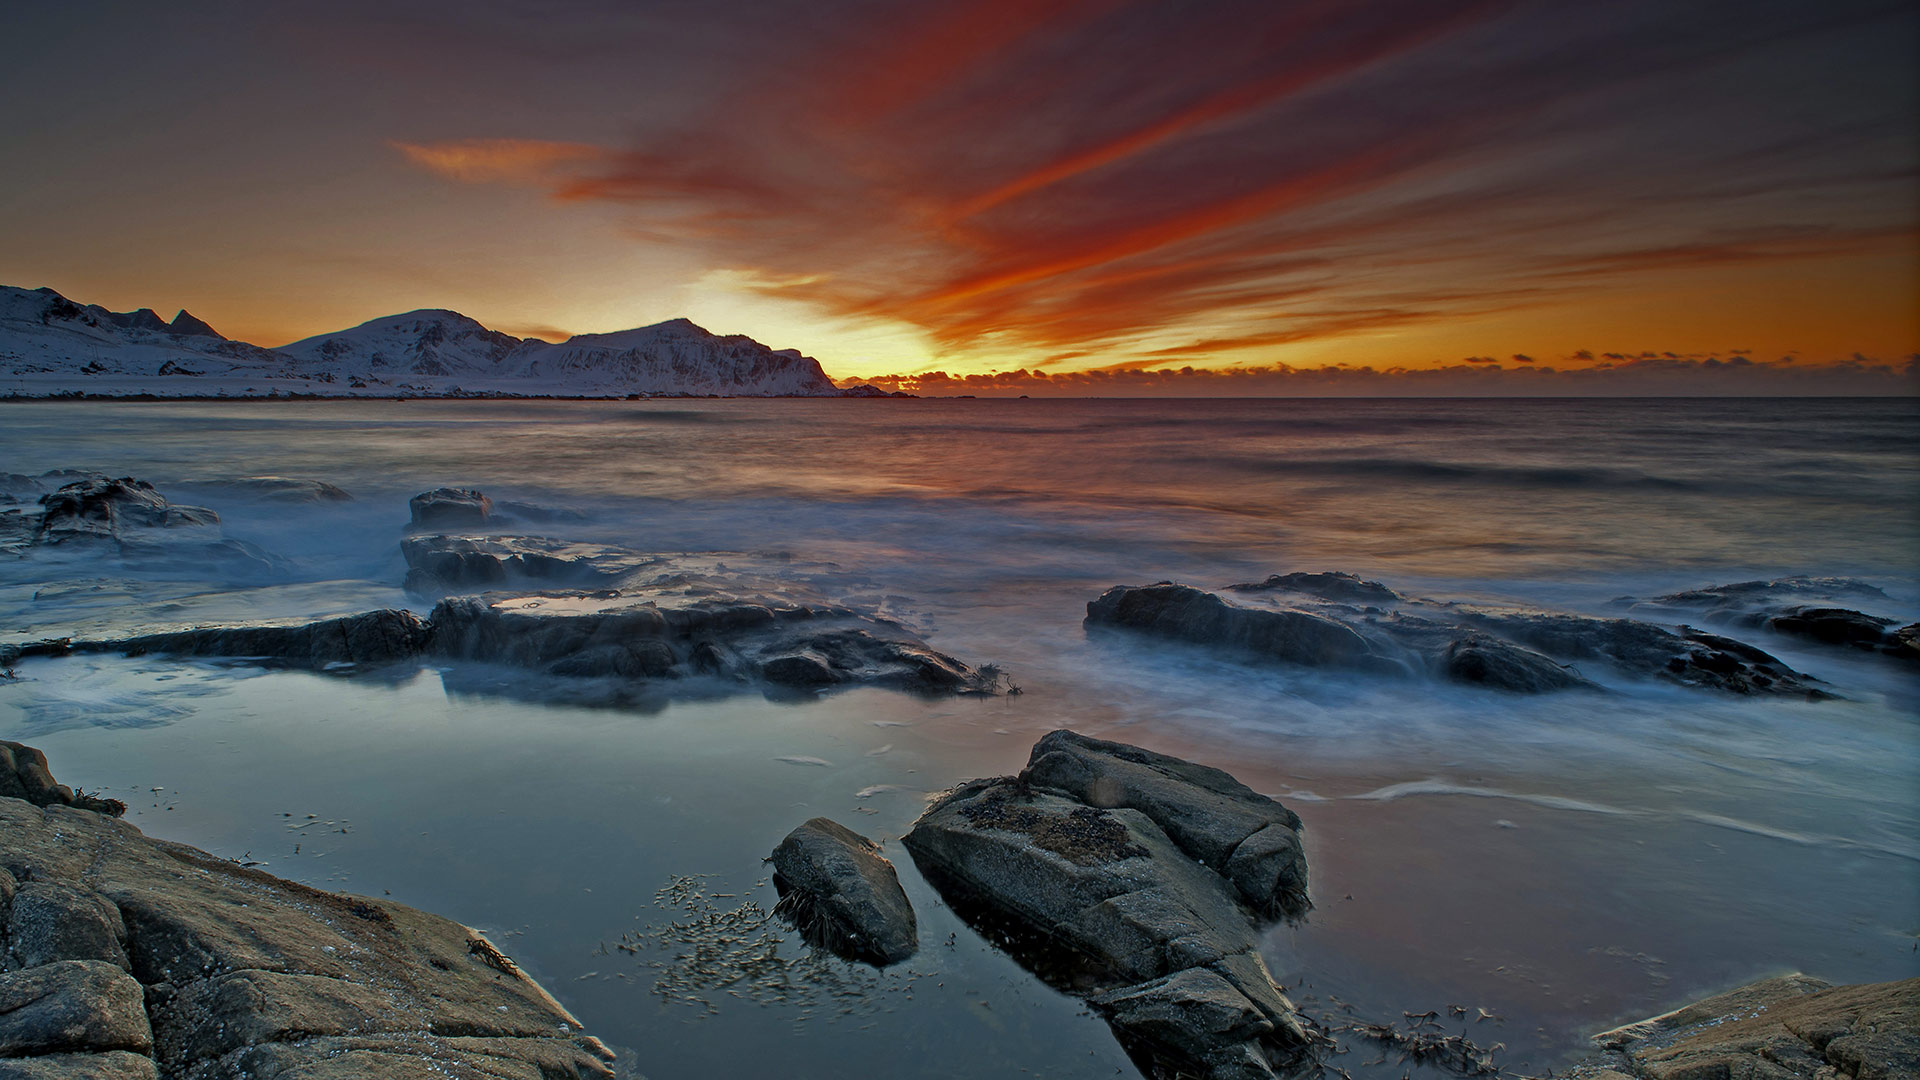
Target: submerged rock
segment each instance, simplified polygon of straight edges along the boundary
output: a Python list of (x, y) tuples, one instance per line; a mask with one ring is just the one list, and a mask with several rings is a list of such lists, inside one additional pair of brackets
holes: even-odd
[(917, 950), (917, 920), (893, 867), (871, 840), (829, 819), (813, 818), (788, 834), (770, 857), (775, 869), (773, 883), (781, 898), (776, 910), (796, 926), (808, 940), (841, 956), (885, 966), (905, 960)]
[[(200, 575), (213, 563), (224, 575), (255, 576), (284, 574), (293, 564), (248, 542), (221, 538), (219, 517), (212, 509), (174, 504), (147, 482), (129, 477), (112, 479), (96, 474), (77, 474), (82, 478), (63, 483), (58, 489), (41, 497), (35, 507), (12, 507), (0, 512), (0, 551), (20, 557), (110, 554), (133, 564)], [(65, 481), (71, 470), (46, 476)]]
[(1749, 1080), (1893, 1080), (1920, 1075), (1920, 979), (1839, 987), (1799, 974), (1766, 979), (1688, 1005), (1669, 1013), (1595, 1035), (1594, 1041), (1607, 1051), (1601, 1059), (1578, 1066), (1568, 1075), (1596, 1080), (1627, 1075), (1662, 1080), (1702, 1077), (1731, 1077)]
[(1345, 573), (1275, 575), (1259, 583), (1229, 586), (1233, 599), (1175, 583), (1115, 587), (1088, 604), (1087, 626), (1120, 628), (1213, 647), (1251, 659), (1402, 675), (1422, 673), (1459, 683), (1527, 693), (1600, 688), (1571, 663), (1602, 662), (1626, 674), (1739, 693), (1826, 697), (1817, 683), (1761, 649), (1733, 639), (1683, 626), (1674, 631), (1641, 621), (1483, 607), (1413, 598)]
[(0, 975), (0, 1077), (157, 1077), (203, 1080), (240, 1076), (477, 1076), (583, 1080), (611, 1076), (611, 1052), (580, 1030), (579, 1022), (478, 933), (455, 922), (382, 899), (332, 894), (289, 882), (188, 847), (149, 839), (130, 825), (85, 811), (0, 797), (0, 913), (8, 918), (12, 970)]
[(321, 481), (273, 476), (251, 476), (181, 481), (180, 486), (189, 490), (207, 492), (268, 502), (293, 504), (353, 501), (353, 495), (334, 484)]
[(221, 656), (271, 659), (302, 667), (319, 668), (343, 664), (382, 664), (417, 657), (426, 651), (432, 640), (431, 628), (410, 610), (388, 609), (307, 623), (195, 629), (139, 636), (98, 645), (136, 655), (159, 653), (188, 656)]
[(1876, 653), (1908, 662), (1920, 661), (1920, 623), (1901, 624), (1901, 620), (1839, 605), (1841, 601), (1865, 603), (1884, 608), (1893, 602), (1881, 589), (1856, 579), (1824, 577), (1793, 577), (1711, 586), (1669, 594), (1644, 601), (1625, 596), (1615, 603), (1635, 611), (1693, 614), (1714, 625), (1765, 630), (1806, 641)]
[(915, 863), (953, 909), (1050, 984), (1084, 998), (1113, 1026), (1116, 1035), (1149, 1075), (1177, 1072), (1215, 1078), (1268, 1078), (1303, 1063), (1310, 1043), (1291, 1005), (1275, 984), (1258, 951), (1258, 923), (1276, 913), (1298, 914), (1308, 907), (1296, 816), (1216, 770), (1119, 743), (1101, 742), (1061, 730), (1039, 741), (1022, 776), (969, 781), (935, 802), (903, 840)]
[(411, 517), (409, 531), (420, 532), (476, 528), (486, 525), (493, 513), (493, 501), (478, 490), (443, 487), (416, 495), (409, 502)]

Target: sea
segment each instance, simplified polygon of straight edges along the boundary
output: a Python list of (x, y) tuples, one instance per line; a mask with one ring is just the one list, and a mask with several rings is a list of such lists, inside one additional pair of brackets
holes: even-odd
[[(904, 623), (940, 651), (1003, 669), (1020, 694), (932, 699), (872, 688), (800, 698), (651, 687), (611, 702), (471, 665), (415, 666), (358, 675), (112, 654), (24, 660), (0, 687), (0, 736), (43, 748), (60, 780), (124, 799), (137, 827), (301, 882), (409, 903), (482, 929), (617, 1052), (626, 1075), (654, 1077), (1108, 1077), (1139, 1072), (1086, 1004), (1049, 988), (946, 909), (899, 843), (932, 794), (970, 777), (1017, 772), (1038, 736), (1062, 727), (1204, 761), (1279, 799), (1304, 819), (1314, 912), (1263, 935), (1266, 963), (1309, 1015), (1394, 1020), (1431, 1011), (1518, 1074), (1564, 1068), (1599, 1030), (1767, 975), (1797, 970), (1840, 983), (1920, 976), (1920, 665), (1745, 630), (1742, 635), (1832, 687), (1832, 700), (1741, 697), (1582, 666), (1605, 690), (1529, 696), (1422, 680), (1249, 663), (1199, 648), (1084, 630), (1085, 604), (1113, 585), (1176, 581), (1211, 589), (1291, 571), (1350, 571), (1415, 596), (1618, 616), (1621, 598), (1793, 574), (1858, 578), (1885, 591), (1875, 613), (1920, 618), (1920, 404), (1901, 398), (1568, 400), (857, 400), (10, 402), (0, 406), (0, 473), (88, 470), (149, 480), (176, 501), (217, 509), (225, 534), (289, 560), (266, 578), (215, 559), (149, 567), (44, 555), (0, 561), (0, 641), (409, 607), (399, 546), (412, 494), (454, 485), (539, 509), (529, 532), (658, 552), (721, 552), (781, 560), (799, 585)], [(882, 842), (920, 916), (920, 953), (883, 972), (813, 955), (776, 921), (765, 858), (789, 829), (823, 814)], [(352, 501), (280, 504), (213, 482), (262, 474), (327, 481)], [(1341, 1062), (1355, 1078), (1438, 1074), (1350, 1035)]]

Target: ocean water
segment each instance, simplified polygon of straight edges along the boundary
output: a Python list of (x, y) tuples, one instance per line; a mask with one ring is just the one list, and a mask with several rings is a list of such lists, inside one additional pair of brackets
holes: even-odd
[[(448, 484), (548, 510), (528, 531), (650, 550), (777, 554), (811, 588), (902, 620), (947, 653), (1007, 668), (1021, 696), (933, 701), (868, 689), (799, 702), (648, 694), (608, 708), (505, 673), (451, 665), (350, 678), (218, 664), (95, 656), (25, 663), (0, 690), (0, 736), (41, 745), (64, 781), (121, 795), (141, 828), (327, 887), (394, 897), (486, 929), (644, 1076), (1111, 1076), (1134, 1068), (1081, 1004), (1045, 988), (945, 911), (895, 842), (889, 847), (922, 920), (921, 955), (884, 975), (793, 957), (791, 984), (776, 993), (748, 980), (700, 991), (659, 936), (694, 903), (772, 905), (761, 861), (791, 826), (820, 813), (892, 842), (933, 792), (967, 777), (1016, 771), (1035, 737), (1062, 726), (1208, 761), (1284, 801), (1305, 819), (1316, 912), (1265, 937), (1268, 964), (1306, 1005), (1390, 1019), (1458, 1004), (1496, 1018), (1454, 1023), (1521, 1072), (1562, 1065), (1591, 1032), (1760, 975), (1798, 969), (1841, 982), (1920, 975), (1920, 678), (1888, 662), (1761, 635), (1749, 639), (1835, 686), (1842, 701), (1736, 698), (1588, 670), (1609, 692), (1528, 696), (1339, 672), (1247, 667), (1194, 649), (1084, 632), (1085, 603), (1110, 585), (1175, 580), (1210, 588), (1293, 570), (1350, 570), (1415, 595), (1618, 615), (1613, 599), (1792, 573), (1859, 577), (1885, 590), (1885, 614), (1920, 617), (1920, 412), (1911, 400), (1347, 401), (695, 401), (8, 404), (0, 412), (0, 473), (77, 468), (148, 478), (176, 500), (219, 509), (226, 533), (291, 559), (296, 569), (269, 581), (198, 563), (134, 569), (43, 557), (0, 564), (0, 629), (8, 640), (408, 605), (398, 544), (409, 495)], [(353, 492), (350, 503), (287, 505), (238, 498), (195, 482), (261, 473), (324, 480)], [(1406, 1067), (1362, 1047), (1346, 1063), (1356, 1076), (1400, 1076)], [(704, 902), (660, 889), (687, 876)]]

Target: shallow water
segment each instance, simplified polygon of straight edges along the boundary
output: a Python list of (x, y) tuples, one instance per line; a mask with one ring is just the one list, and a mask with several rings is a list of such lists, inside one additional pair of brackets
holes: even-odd
[[(1034, 738), (1060, 725), (1206, 760), (1283, 799), (1306, 820), (1316, 913), (1267, 937), (1268, 963), (1299, 995), (1389, 1018), (1460, 1003), (1497, 1014), (1469, 1031), (1520, 1070), (1557, 1066), (1590, 1031), (1756, 975), (1796, 968), (1842, 982), (1920, 975), (1920, 749), (1914, 677), (1871, 658), (1755, 639), (1848, 698), (1820, 703), (1751, 701), (1588, 672), (1613, 692), (1539, 697), (1233, 664), (1190, 650), (1083, 632), (1084, 604), (1108, 585), (1174, 579), (1211, 588), (1289, 570), (1349, 569), (1418, 595), (1541, 604), (1603, 614), (1614, 597), (1789, 573), (1862, 576), (1888, 591), (1887, 615), (1920, 614), (1919, 415), (1908, 401), (1645, 401), (661, 401), (617, 403), (43, 403), (0, 409), (0, 471), (97, 468), (221, 511), (227, 533), (296, 560), (291, 581), (241, 584), (213, 565), (128, 569), (31, 559), (0, 568), (6, 639), (403, 605), (398, 535), (411, 493), (451, 483), (567, 513), (526, 530), (646, 549), (790, 553), (792, 574), (831, 596), (887, 612), (965, 660), (1005, 664), (1022, 696), (941, 702), (863, 690), (796, 704), (675, 689), (608, 708), (556, 700), (552, 684), (462, 666), (357, 678), (102, 656), (26, 663), (0, 691), (0, 735), (41, 745), (64, 781), (125, 796), (140, 827), (315, 884), (393, 897), (483, 927), (645, 1075), (1109, 1076), (1133, 1069), (1097, 1019), (1023, 973), (943, 909), (895, 843), (890, 849), (922, 919), (922, 954), (882, 977), (836, 968), (841, 993), (711, 995), (718, 1011), (654, 995), (662, 950), (602, 950), (675, 917), (653, 899), (673, 875), (698, 874), (719, 906), (771, 900), (760, 861), (792, 825), (820, 813), (887, 841), (909, 828), (927, 790), (1020, 767)], [(355, 493), (352, 503), (286, 506), (226, 497), (191, 480), (266, 473), (326, 480)], [(1391, 1061), (1355, 1075), (1401, 1075)]]

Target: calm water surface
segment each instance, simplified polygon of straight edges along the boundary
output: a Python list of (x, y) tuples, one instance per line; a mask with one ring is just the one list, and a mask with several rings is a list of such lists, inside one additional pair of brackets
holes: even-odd
[[(227, 533), (293, 559), (298, 571), (272, 582), (238, 582), (220, 565), (140, 570), (32, 559), (0, 567), (0, 624), (9, 639), (406, 605), (397, 545), (409, 495), (449, 483), (565, 512), (530, 531), (663, 551), (788, 553), (795, 577), (832, 596), (890, 613), (962, 659), (1003, 663), (1026, 693), (993, 700), (930, 701), (866, 690), (800, 703), (660, 697), (614, 709), (569, 702), (504, 672), (447, 667), (352, 679), (223, 665), (95, 657), (28, 663), (0, 692), (0, 734), (44, 747), (62, 780), (121, 794), (141, 828), (327, 887), (393, 897), (485, 928), (647, 1076), (1110, 1076), (1133, 1068), (1080, 1003), (1048, 991), (947, 913), (895, 844), (890, 848), (923, 921), (921, 955), (882, 976), (835, 967), (813, 994), (712, 996), (713, 1009), (653, 993), (667, 950), (614, 950), (685, 914), (654, 899), (671, 876), (695, 874), (718, 906), (771, 901), (760, 860), (799, 821), (823, 813), (889, 842), (908, 829), (929, 790), (1020, 766), (1033, 739), (1063, 725), (1220, 764), (1306, 819), (1316, 912), (1266, 937), (1269, 965), (1299, 995), (1389, 1017), (1462, 1003), (1496, 1013), (1471, 1032), (1523, 1070), (1559, 1065), (1592, 1029), (1787, 968), (1848, 982), (1920, 975), (1920, 732), (1913, 675), (1861, 658), (1758, 640), (1847, 696), (1825, 703), (1751, 701), (1613, 679), (1610, 694), (1534, 697), (1231, 664), (1195, 652), (1085, 635), (1084, 604), (1108, 585), (1174, 579), (1210, 588), (1290, 570), (1348, 569), (1419, 595), (1542, 604), (1604, 614), (1613, 598), (1781, 574), (1857, 575), (1888, 591), (1887, 614), (1920, 615), (1920, 415), (1909, 401), (978, 401), (46, 404), (0, 407), (0, 472), (84, 468), (140, 477), (222, 513)], [(354, 492), (353, 503), (285, 506), (227, 498), (192, 481), (266, 473), (326, 480)]]

